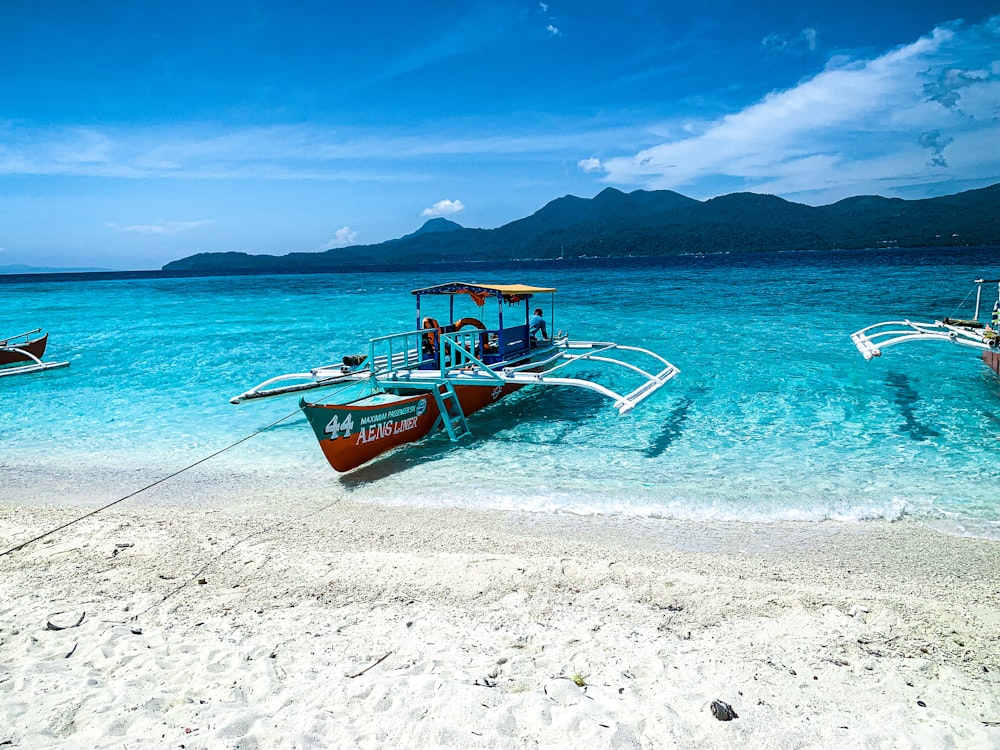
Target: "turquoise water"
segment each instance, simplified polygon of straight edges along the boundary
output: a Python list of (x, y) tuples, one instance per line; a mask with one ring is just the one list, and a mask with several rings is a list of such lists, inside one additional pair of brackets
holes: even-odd
[[(384, 503), (732, 520), (894, 519), (909, 516), (976, 535), (1000, 537), (1000, 383), (971, 349), (921, 343), (889, 349), (881, 359), (865, 363), (848, 334), (880, 320), (971, 315), (971, 301), (960, 307), (978, 276), (997, 274), (1000, 250), (955, 250), (822, 253), (557, 263), (311, 275), (57, 281), (0, 279), (0, 319), (7, 335), (42, 325), (52, 333), (47, 359), (69, 359), (71, 368), (0, 380), (0, 463), (10, 495), (23, 500), (39, 485), (52, 495), (113, 499), (218, 451), (286, 416), (290, 418), (197, 467), (204, 493), (228, 492), (240, 475), (321, 495)], [(469, 420), (474, 435), (454, 446), (441, 434), (343, 477), (330, 470), (292, 397), (232, 406), (228, 399), (269, 376), (308, 369), (363, 350), (367, 338), (413, 328), (413, 289), (449, 280), (523, 283), (558, 287), (553, 325), (577, 339), (613, 340), (654, 349), (682, 369), (678, 378), (625, 418), (598, 394), (564, 389), (524, 390)], [(603, 382), (625, 389), (630, 381), (616, 372)]]

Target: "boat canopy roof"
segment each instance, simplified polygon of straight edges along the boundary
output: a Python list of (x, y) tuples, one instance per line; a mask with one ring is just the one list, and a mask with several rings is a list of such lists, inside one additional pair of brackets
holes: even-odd
[(413, 290), (414, 295), (434, 294), (443, 295), (467, 294), (471, 296), (491, 296), (508, 298), (513, 297), (524, 299), (530, 298), (533, 294), (554, 293), (556, 288), (537, 287), (520, 284), (487, 284), (460, 282), (451, 282), (429, 287)]

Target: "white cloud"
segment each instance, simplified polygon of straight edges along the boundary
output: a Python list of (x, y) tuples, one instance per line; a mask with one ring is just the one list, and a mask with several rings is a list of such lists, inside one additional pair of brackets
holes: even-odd
[(804, 48), (810, 52), (815, 52), (818, 47), (818, 34), (815, 28), (807, 27), (796, 34), (791, 36), (777, 33), (768, 34), (761, 42), (762, 46), (770, 50), (793, 53), (800, 53)]
[[(546, 31), (552, 36), (560, 36), (560, 29), (554, 24), (555, 18), (550, 15), (549, 20), (546, 26)], [(549, 8), (549, 4), (540, 1), (539, 6), (542, 14), (548, 14)]]
[[(805, 193), (822, 187), (827, 195), (840, 197), (861, 192), (882, 192), (894, 186), (953, 179), (1000, 179), (1000, 149), (996, 149), (1000, 93), (1000, 66), (995, 62), (1000, 36), (1000, 15), (979, 26), (944, 25), (922, 38), (869, 60), (832, 60), (824, 71), (791, 89), (773, 92), (742, 111), (713, 122), (684, 124), (684, 134), (631, 155), (603, 160), (608, 182), (639, 185), (656, 189), (684, 189), (702, 198), (739, 188), (783, 194)], [(963, 146), (992, 138), (995, 148), (977, 155)]]
[(122, 226), (116, 223), (109, 223), (107, 227), (122, 231), (143, 234), (168, 236), (191, 230), (212, 223), (212, 220), (201, 220), (197, 221), (169, 222), (161, 222), (157, 224), (147, 225), (136, 225)]
[(346, 247), (354, 244), (359, 233), (348, 226), (344, 226), (336, 231), (335, 236), (327, 244), (326, 248), (337, 247)]
[(245, 179), (420, 182), (428, 179), (427, 160), (443, 156), (476, 157), (480, 156), (543, 155), (549, 160), (555, 152), (571, 159), (579, 150), (592, 148), (595, 139), (616, 143), (633, 140), (637, 126), (590, 131), (567, 122), (563, 128), (519, 132), (504, 122), (494, 126), (494, 132), (470, 138), (438, 126), (425, 135), (388, 130), (342, 130), (314, 125), (291, 125), (233, 130), (201, 125), (161, 127), (112, 127), (99, 133), (76, 128), (8, 127), (0, 120), (0, 175), (73, 176), (132, 179), (162, 178), (208, 180)]
[(432, 207), (424, 209), (420, 215), (423, 216), (432, 217), (456, 214), (464, 210), (465, 206), (461, 200), (452, 200), (446, 199), (437, 202)]
[(818, 38), (816, 29), (808, 27), (803, 29), (801, 33), (802, 38), (807, 47), (811, 51), (816, 51), (818, 44)]
[(604, 170), (601, 162), (598, 158), (593, 157), (579, 160), (577, 164), (582, 171), (589, 173)]

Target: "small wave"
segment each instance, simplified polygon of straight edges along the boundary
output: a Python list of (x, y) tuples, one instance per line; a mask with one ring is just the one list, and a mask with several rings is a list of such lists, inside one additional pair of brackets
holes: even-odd
[(748, 501), (714, 502), (694, 501), (681, 498), (664, 501), (641, 500), (634, 498), (588, 497), (573, 493), (476, 493), (439, 491), (424, 493), (418, 491), (392, 494), (374, 493), (369, 497), (355, 499), (395, 506), (438, 508), (459, 508), (536, 513), (631, 517), (686, 521), (736, 521), (745, 522), (816, 521), (860, 522), (873, 520), (894, 521), (916, 514), (912, 505), (902, 498), (890, 498), (882, 502), (817, 501), (806, 499), (798, 503), (782, 506), (764, 501), (755, 504)]

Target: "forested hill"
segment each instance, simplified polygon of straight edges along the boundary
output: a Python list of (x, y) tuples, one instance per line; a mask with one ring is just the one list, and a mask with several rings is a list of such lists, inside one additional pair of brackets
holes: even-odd
[(243, 270), (308, 271), (363, 265), (550, 258), (588, 256), (613, 257), (704, 253), (975, 245), (1000, 245), (1000, 189), (1000, 185), (920, 201), (860, 195), (818, 208), (791, 202), (772, 195), (735, 193), (700, 202), (671, 191), (635, 191), (627, 194), (609, 187), (590, 200), (569, 195), (552, 201), (532, 215), (494, 229), (468, 229), (445, 219), (432, 219), (411, 235), (377, 244), (277, 256), (240, 253), (201, 253), (168, 263), (163, 270)]

